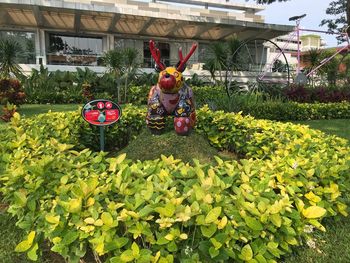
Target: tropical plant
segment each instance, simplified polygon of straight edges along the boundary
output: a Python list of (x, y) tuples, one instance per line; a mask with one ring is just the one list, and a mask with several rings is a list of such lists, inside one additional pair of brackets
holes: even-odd
[(22, 48), (18, 42), (11, 38), (7, 38), (3, 40), (0, 40), (0, 77), (4, 77), (7, 78), (11, 76), (11, 73), (15, 75), (16, 77), (20, 77), (22, 75), (21, 70), (16, 60), (17, 56), (21, 52)]
[(117, 94), (118, 102), (120, 102), (120, 77), (122, 73), (122, 69), (123, 63), (122, 53), (120, 50), (114, 49), (115, 50), (110, 50), (104, 53), (102, 57), (103, 62), (106, 67), (107, 67), (109, 72), (114, 74), (115, 80), (117, 87)]
[(104, 63), (108, 68), (109, 72), (113, 73), (116, 79), (117, 89), (117, 93), (118, 101), (121, 101), (120, 91), (122, 82), (124, 82), (124, 99), (126, 102), (127, 96), (127, 87), (130, 77), (136, 73), (136, 70), (139, 64), (139, 55), (137, 50), (133, 48), (127, 48), (123, 49), (118, 49), (110, 50), (105, 53), (102, 58)]
[(23, 104), (26, 96), (23, 89), (21, 82), (17, 79), (11, 78), (0, 78), (0, 104), (6, 105), (5, 104), (9, 103), (17, 105)]
[(123, 54), (124, 62), (124, 73), (123, 77), (124, 81), (124, 100), (126, 103), (127, 99), (128, 87), (129, 79), (134, 76), (139, 65), (139, 54), (137, 49), (131, 48), (126, 48), (122, 50)]
[[(309, 50), (307, 54), (307, 63), (306, 70), (309, 72), (313, 71), (320, 63), (321, 59), (321, 54), (322, 54), (321, 50), (316, 48), (313, 48)], [(311, 75), (311, 85), (314, 86), (315, 82), (315, 73), (314, 71)], [(319, 74), (322, 72), (318, 72)]]
[[(203, 68), (209, 70), (210, 73), (217, 85), (221, 83), (225, 83), (226, 85), (228, 71), (234, 67), (236, 58), (236, 51), (242, 43), (236, 38), (231, 38), (225, 42), (215, 42), (211, 44), (205, 58), (205, 63)], [(216, 70), (219, 74), (219, 82), (216, 78)], [(223, 72), (226, 74), (223, 76)]]

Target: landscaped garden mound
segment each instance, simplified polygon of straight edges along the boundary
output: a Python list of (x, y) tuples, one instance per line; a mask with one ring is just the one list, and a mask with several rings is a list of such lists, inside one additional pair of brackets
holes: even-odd
[[(326, 216), (347, 215), (345, 200), (349, 186), (350, 164), (350, 151), (346, 140), (324, 134), (304, 126), (260, 120), (231, 113), (213, 112), (205, 107), (198, 110), (198, 120), (196, 132), (206, 137), (212, 146), (218, 149), (231, 151), (246, 158), (239, 160), (225, 160), (215, 156), (216, 164), (195, 162), (191, 164), (172, 157), (163, 155), (155, 160), (131, 161), (124, 153), (113, 158), (109, 154), (90, 150), (96, 143), (96, 135), (80, 116), (79, 112), (42, 114), (32, 119), (22, 119), (16, 114), (9, 129), (0, 135), (0, 167), (1, 193), (9, 205), (8, 212), (16, 216), (18, 220), (17, 225), (27, 231), (28, 235), (15, 249), (20, 252), (26, 252), (30, 258), (36, 259), (39, 245), (48, 240), (54, 250), (72, 262), (78, 262), (90, 247), (100, 261), (111, 262), (244, 262), (272, 262), (291, 251), (292, 246), (299, 245), (308, 234), (304, 229), (311, 225), (324, 231), (321, 221)], [(107, 145), (113, 145), (113, 150), (120, 150), (139, 134), (144, 124), (144, 109), (126, 106), (121, 121), (107, 131)]]

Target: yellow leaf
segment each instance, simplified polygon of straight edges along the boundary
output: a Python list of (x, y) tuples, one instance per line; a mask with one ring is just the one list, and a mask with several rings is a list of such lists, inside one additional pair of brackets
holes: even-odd
[(99, 243), (98, 243), (95, 249), (96, 251), (99, 255), (103, 255), (104, 253), (104, 244), (105, 243), (101, 242)]
[(183, 234), (180, 234), (179, 238), (180, 236), (180, 239), (186, 240), (188, 237), (189, 236), (185, 233), (181, 233)]
[(228, 220), (226, 216), (224, 216), (220, 221), (218, 225), (218, 229), (223, 229), (227, 224)]
[(160, 256), (160, 251), (158, 251), (155, 256), (153, 260), (153, 263), (155, 263), (159, 260)]
[(174, 235), (170, 234), (167, 234), (164, 238), (169, 241), (172, 241), (174, 239)]
[(103, 221), (101, 219), (97, 219), (94, 223), (95, 226), (102, 226), (103, 225)]
[(203, 199), (204, 202), (210, 204), (213, 202), (213, 199), (210, 194), (209, 194), (205, 195), (205, 197)]
[(86, 224), (94, 224), (95, 222), (95, 220), (91, 217), (86, 218), (84, 221)]
[(320, 202), (322, 200), (319, 196), (315, 195), (311, 190), (309, 193), (305, 194), (305, 197), (309, 200), (315, 203)]
[(86, 203), (87, 208), (88, 207), (92, 206), (95, 202), (95, 199), (91, 197), (89, 197)]
[(60, 218), (59, 214), (58, 216), (49, 215), (49, 214), (45, 216), (46, 221), (52, 224), (58, 224), (60, 219)]
[(82, 202), (80, 198), (78, 199), (71, 199), (68, 204), (68, 212), (72, 213), (76, 213), (80, 211), (81, 209)]
[(15, 251), (18, 252), (24, 252), (30, 249), (33, 243), (35, 236), (36, 232), (35, 231), (31, 231), (27, 237), (27, 239), (21, 242), (16, 246)]
[(321, 217), (326, 213), (326, 209), (323, 208), (318, 206), (310, 206), (302, 211), (302, 214), (307, 218), (317, 218)]

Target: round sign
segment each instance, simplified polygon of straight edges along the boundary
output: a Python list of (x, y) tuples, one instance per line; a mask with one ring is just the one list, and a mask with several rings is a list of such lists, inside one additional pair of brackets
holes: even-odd
[(82, 116), (84, 120), (93, 125), (100, 126), (107, 126), (112, 124), (118, 121), (121, 115), (121, 109), (119, 105), (118, 104), (108, 100), (102, 99), (97, 99), (99, 100), (94, 100), (87, 103), (83, 106), (82, 112)]
[(105, 106), (106, 105), (102, 102), (101, 101), (97, 102), (97, 108), (99, 109), (103, 109)]

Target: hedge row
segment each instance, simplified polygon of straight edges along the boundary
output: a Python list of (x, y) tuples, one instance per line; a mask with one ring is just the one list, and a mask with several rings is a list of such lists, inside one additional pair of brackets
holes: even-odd
[(332, 103), (314, 103), (310, 104), (306, 103), (288, 102), (268, 102), (258, 103), (248, 108), (243, 106), (241, 110), (243, 114), (248, 114), (260, 119), (266, 119), (282, 121), (299, 120), (307, 120), (330, 119), (350, 119), (350, 102)]
[[(272, 262), (291, 251), (292, 246), (299, 245), (308, 234), (303, 230), (310, 225), (325, 231), (321, 223), (322, 218), (339, 214), (348, 215), (345, 200), (349, 188), (350, 156), (346, 140), (324, 134), (304, 126), (260, 120), (231, 113), (213, 112), (206, 107), (198, 110), (197, 132), (204, 134), (216, 148), (233, 150), (243, 154), (248, 158), (240, 160), (224, 161), (218, 158), (216, 166), (195, 162), (194, 167), (170, 156), (142, 162), (132, 162), (124, 155), (113, 157), (82, 148), (87, 141), (83, 135), (90, 127), (81, 120), (78, 112), (43, 114), (34, 119), (22, 119), (16, 114), (9, 129), (0, 135), (0, 167), (1, 193), (9, 204), (8, 212), (16, 216), (18, 226), (26, 230), (29, 234), (15, 249), (20, 252), (27, 252), (28, 257), (35, 260), (40, 252), (39, 245), (45, 240), (49, 241), (53, 249), (71, 262), (78, 262), (90, 249), (105, 262)], [(121, 146), (120, 141), (129, 139), (125, 131), (131, 124), (136, 130), (143, 126), (144, 110), (129, 106), (123, 109), (123, 116), (114, 131), (117, 147)]]

